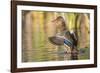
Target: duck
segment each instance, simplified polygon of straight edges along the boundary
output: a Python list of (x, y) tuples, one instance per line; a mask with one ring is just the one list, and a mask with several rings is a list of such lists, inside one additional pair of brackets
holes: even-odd
[(65, 49), (70, 48), (72, 50), (76, 49), (74, 48), (77, 47), (77, 41), (78, 43), (77, 37), (75, 32), (71, 30), (70, 32), (66, 26), (65, 20), (62, 16), (58, 16), (57, 18), (52, 21), (53, 22), (54, 22), (57, 27), (58, 30), (59, 28), (59, 32), (58, 32), (53, 36), (49, 37), (49, 41), (53, 44), (59, 46), (60, 46), (64, 45), (65, 47)]

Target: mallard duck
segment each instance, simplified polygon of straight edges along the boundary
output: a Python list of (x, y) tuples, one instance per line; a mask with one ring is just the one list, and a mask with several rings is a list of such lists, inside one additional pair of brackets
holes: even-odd
[(53, 21), (56, 25), (59, 30), (59, 32), (55, 35), (51, 37), (49, 37), (49, 39), (51, 43), (59, 46), (64, 45), (69, 46), (67, 47), (74, 48), (72, 47), (77, 46), (77, 39), (76, 35), (74, 31), (68, 31), (68, 29), (67, 29), (65, 21), (63, 17), (61, 16), (58, 17), (54, 20)]

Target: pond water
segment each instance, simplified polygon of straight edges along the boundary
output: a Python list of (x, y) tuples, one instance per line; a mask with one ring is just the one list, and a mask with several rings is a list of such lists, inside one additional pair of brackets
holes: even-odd
[[(58, 61), (71, 60), (71, 53), (66, 53), (66, 51), (62, 50), (51, 50), (49, 51), (45, 49), (43, 50), (36, 49), (38, 50), (32, 49), (34, 50), (24, 50), (23, 56), (22, 59), (23, 62), (37, 62), (50, 61)], [(87, 49), (83, 49), (85, 50), (79, 50), (78, 59), (78, 60), (83, 59), (84, 60), (85, 59), (89, 59), (89, 50)]]

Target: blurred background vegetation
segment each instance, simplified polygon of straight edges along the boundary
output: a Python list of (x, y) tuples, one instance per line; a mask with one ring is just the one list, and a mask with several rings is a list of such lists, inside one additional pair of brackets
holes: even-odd
[(78, 50), (79, 50), (83, 49), (82, 50), (86, 52), (83, 54), (79, 54), (78, 57), (79, 60), (84, 59), (82, 60), (87, 59), (89, 59), (89, 54), (90, 54), (89, 52), (90, 48), (89, 44), (90, 39), (89, 36), (90, 32), (89, 28), (90, 30), (90, 25), (89, 21), (90, 19), (90, 15), (87, 13), (80, 13), (64, 12), (66, 13), (60, 12), (55, 12), (39, 11), (29, 11), (23, 10), (22, 13), (22, 62), (33, 62), (50, 61), (55, 61), (66, 60), (70, 60), (70, 54), (67, 54), (67, 55), (63, 53), (64, 49), (63, 50), (63, 46), (57, 46), (52, 44), (48, 41), (48, 37), (49, 37), (55, 34), (56, 32), (56, 27), (52, 22), (52, 20), (56, 19), (58, 16), (62, 16), (65, 20), (66, 24), (66, 28), (67, 27), (69, 31), (73, 31), (77, 32), (78, 40)]

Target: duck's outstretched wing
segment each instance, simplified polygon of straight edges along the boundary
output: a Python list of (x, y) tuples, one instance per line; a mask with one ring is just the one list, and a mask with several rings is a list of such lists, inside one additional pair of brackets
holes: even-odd
[(73, 33), (70, 33), (70, 35), (73, 41), (73, 45), (76, 46), (77, 46), (78, 40), (78, 38), (75, 32), (71, 32)]
[(59, 46), (62, 45), (64, 45), (64, 38), (59, 38), (61, 37), (52, 36), (54, 37), (50, 37), (48, 38), (51, 43)]

